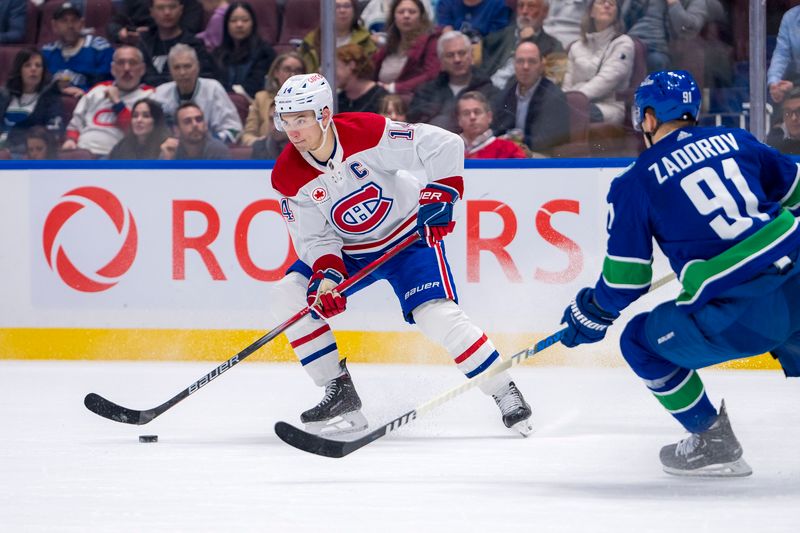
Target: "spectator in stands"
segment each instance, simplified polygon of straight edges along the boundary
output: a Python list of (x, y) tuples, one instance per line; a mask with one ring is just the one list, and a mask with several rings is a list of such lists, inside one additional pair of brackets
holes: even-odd
[(169, 52), (169, 70), (173, 80), (156, 88), (154, 98), (162, 105), (168, 124), (172, 125), (177, 119), (175, 113), (182, 103), (193, 102), (203, 110), (211, 133), (218, 139), (228, 144), (235, 143), (242, 130), (241, 120), (235, 107), (221, 83), (214, 79), (199, 77), (199, 62), (194, 48), (184, 44), (176, 44)]
[(109, 159), (116, 160), (151, 160), (159, 158), (162, 143), (168, 138), (170, 133), (167, 126), (163, 110), (159, 103), (149, 98), (144, 98), (134, 103), (131, 113), (130, 128), (123, 139), (116, 144), (109, 155)]
[(438, 0), (436, 8), (436, 19), (438, 24), (442, 29), (442, 33), (454, 30), (460, 31), (472, 38), (480, 38), (492, 32), (499, 31), (508, 24), (511, 14), (510, 10), (506, 5), (504, 0)]
[(13, 44), (23, 42), (27, 19), (27, 0), (3, 0), (0, 4), (0, 44)]
[(53, 134), (43, 126), (34, 126), (28, 130), (26, 137), (26, 159), (31, 160), (53, 160), (58, 159), (58, 143)]
[(192, 34), (182, 28), (179, 24), (183, 8), (183, 0), (151, 0), (152, 4), (150, 11), (156, 26), (140, 36), (140, 42), (139, 47), (144, 56), (147, 69), (143, 80), (154, 87), (170, 81), (170, 75), (167, 63), (169, 51), (177, 44), (185, 44), (195, 49), (200, 65), (200, 74), (207, 78), (217, 78), (217, 73), (210, 55), (206, 50), (204, 44)]
[(495, 100), (492, 105), (494, 118), (492, 129), (496, 134), (501, 135), (516, 130), (522, 131), (524, 143), (534, 152), (545, 154), (552, 152), (553, 148), (569, 140), (569, 112), (565, 95), (559, 87), (543, 76), (544, 66), (537, 44), (530, 42), (521, 42), (515, 52), (515, 79)]
[[(358, 0), (335, 0), (335, 18), (336, 48), (349, 44), (354, 44), (362, 47), (366, 56), (371, 58), (377, 48), (368, 30), (360, 24), (358, 14)], [(300, 51), (304, 61), (307, 72), (318, 72), (320, 67), (320, 50), (321, 30), (317, 28), (306, 35), (301, 45)]]
[(251, 99), (263, 86), (265, 77), (275, 57), (275, 52), (272, 47), (261, 39), (257, 31), (258, 26), (255, 13), (249, 2), (237, 1), (231, 2), (224, 16), (222, 44), (212, 53), (220, 76), (219, 80), (228, 92), (245, 92)]
[(373, 80), (374, 67), (371, 60), (360, 46), (353, 44), (348, 44), (337, 48), (336, 57), (336, 77), (337, 85), (341, 89), (338, 96), (338, 112), (369, 112), (376, 113), (381, 99), (388, 93)]
[(489, 99), (493, 98), (497, 91), (488, 77), (478, 73), (474, 67), (470, 38), (459, 31), (448, 31), (440, 37), (437, 46), (437, 53), (443, 69), (436, 78), (424, 84), (415, 90), (409, 107), (408, 116), (411, 122), (423, 122), (438, 126), (455, 133), (458, 132), (458, 123), (455, 110), (457, 99), (462, 94), (473, 91), (481, 92)]
[(639, 38), (647, 47), (647, 63), (649, 71), (665, 70), (672, 65), (669, 44), (671, 39), (688, 38), (698, 35), (708, 17), (707, 0), (627, 0), (621, 1), (621, 13), (628, 35)]
[(90, 151), (95, 156), (105, 158), (123, 137), (129, 126), (131, 118), (131, 106), (137, 101), (152, 94), (152, 88), (141, 83), (145, 70), (144, 58), (140, 50), (132, 46), (124, 45), (116, 49), (111, 66), (111, 72), (114, 80), (103, 82), (95, 86), (79, 100), (67, 128), (67, 139), (61, 147), (66, 150), (83, 149)]
[[(380, 42), (381, 38), (385, 37), (386, 25), (386, 21), (391, 10), (391, 6), (392, 0), (369, 0), (366, 4), (361, 12), (361, 18), (365, 27), (373, 34), (374, 40), (378, 42), (380, 47), (386, 42)], [(429, 20), (434, 20), (435, 16), (433, 8), (430, 0), (422, 0), (425, 11)]]
[[(121, 3), (117, 0), (115, 14), (107, 29), (109, 37), (114, 43), (138, 46), (141, 36), (156, 26), (151, 13), (152, 0), (121, 0)], [(201, 30), (204, 17), (203, 9), (198, 0), (183, 0), (183, 7), (179, 25), (191, 34), (195, 34)]]
[(202, 109), (196, 104), (192, 102), (185, 102), (180, 105), (175, 114), (178, 138), (168, 137), (161, 146), (161, 159), (187, 160), (189, 159), (200, 160), (230, 159), (229, 152), (225, 144), (211, 136)]
[(34, 126), (44, 126), (60, 137), (63, 130), (61, 99), (57, 84), (53, 81), (45, 65), (41, 53), (33, 47), (21, 50), (16, 54), (6, 86), (0, 89), (0, 147), (8, 148), (14, 157), (21, 157), (25, 152), (25, 139), (27, 131)]
[(53, 13), (52, 27), (57, 40), (42, 47), (42, 52), (48, 68), (58, 82), (62, 93), (79, 98), (95, 84), (111, 79), (110, 68), (114, 50), (109, 42), (102, 37), (89, 34), (83, 36), (84, 20), (80, 10), (73, 2), (65, 2)]
[(403, 98), (398, 95), (386, 95), (381, 101), (379, 108), (378, 113), (394, 121), (403, 122), (407, 122), (407, 114), (408, 106)]
[(580, 38), (581, 34), (581, 21), (586, 11), (589, 0), (549, 0), (550, 8), (544, 22), (544, 30), (549, 34), (558, 39), (566, 50), (572, 43)]
[[(274, 129), (274, 123), (271, 118), (269, 123), (272, 130), (264, 137), (255, 141), (252, 145), (252, 159), (258, 159), (273, 160), (278, 158), (278, 157), (289, 142), (288, 136), (285, 132)], [(270, 103), (269, 112), (273, 117), (275, 112), (275, 104), (273, 99)]]
[(782, 102), (784, 98), (800, 80), (800, 6), (796, 6), (785, 12), (782, 18), (777, 38), (777, 43), (771, 59), (767, 75), (770, 96), (774, 102), (778, 103)]
[(569, 48), (567, 69), (562, 86), (563, 91), (580, 91), (590, 100), (590, 122), (604, 122), (612, 124), (622, 124), (625, 116), (624, 102), (616, 97), (616, 92), (628, 88), (633, 70), (634, 44), (631, 38), (624, 34), (619, 10), (615, 0), (590, 0), (581, 25), (581, 38)]
[(783, 116), (783, 123), (773, 128), (769, 133), (766, 142), (768, 144), (785, 154), (800, 155), (800, 87), (795, 87), (787, 93), (784, 99), (782, 112)]
[(509, 140), (496, 137), (490, 127), (493, 117), (489, 102), (482, 93), (475, 91), (462, 93), (457, 102), (457, 110), (458, 124), (462, 131), (461, 136), (465, 144), (465, 159), (486, 159), (525, 158), (526, 154), (520, 146)]
[(503, 89), (514, 76), (514, 53), (518, 44), (524, 41), (535, 42), (545, 60), (553, 53), (562, 53), (564, 49), (560, 41), (543, 30), (543, 23), (548, 14), (549, 0), (517, 0), (516, 11), (516, 16), (505, 28), (489, 34), (483, 40), (481, 72), (491, 77), (491, 81), (496, 88)]
[(425, 11), (421, 0), (393, 0), (389, 16), (387, 20), (388, 38), (386, 46), (377, 51), (374, 57), (377, 80), (382, 87), (392, 94), (400, 94), (410, 101), (412, 91), (419, 85), (436, 77), (440, 69), (436, 48), (438, 33), (433, 31), (433, 26)]
[(257, 93), (249, 108), (247, 119), (241, 141), (243, 145), (250, 146), (257, 140), (266, 138), (274, 129), (272, 124), (274, 113), (270, 111), (274, 96), (286, 80), (293, 75), (306, 73), (301, 56), (294, 52), (288, 52), (278, 56), (272, 64), (265, 79), (265, 88)]
[(222, 42), (225, 14), (229, 5), (227, 0), (200, 0), (205, 12), (210, 14), (209, 18), (204, 30), (196, 35), (199, 39), (203, 41), (208, 51), (211, 51), (218, 47)]

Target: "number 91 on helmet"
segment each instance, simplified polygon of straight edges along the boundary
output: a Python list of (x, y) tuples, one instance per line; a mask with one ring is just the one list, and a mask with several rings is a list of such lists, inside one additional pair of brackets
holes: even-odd
[(645, 117), (645, 113), (648, 108), (652, 110), (659, 124), (675, 120), (690, 120), (694, 121), (698, 120), (701, 103), (701, 92), (695, 80), (689, 72), (682, 70), (660, 71), (649, 74), (641, 83), (635, 92), (633, 109), (631, 115), (634, 129), (642, 131), (641, 126)]

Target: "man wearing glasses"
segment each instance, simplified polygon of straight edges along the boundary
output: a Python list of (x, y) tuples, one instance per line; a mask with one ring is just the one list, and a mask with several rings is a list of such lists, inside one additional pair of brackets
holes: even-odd
[(767, 144), (786, 154), (800, 155), (800, 87), (794, 87), (787, 95), (784, 101), (783, 110), (783, 123), (778, 125), (771, 130), (767, 138)]

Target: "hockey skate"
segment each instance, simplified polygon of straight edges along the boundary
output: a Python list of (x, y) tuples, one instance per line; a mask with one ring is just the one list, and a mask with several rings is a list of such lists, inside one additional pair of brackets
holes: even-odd
[(362, 403), (355, 389), (350, 375), (346, 367), (346, 359), (342, 359), (339, 364), (341, 374), (327, 383), (323, 399), (314, 407), (302, 413), (300, 417), (308, 432), (327, 436), (357, 432), (368, 428), (368, 422), (360, 411)]
[(661, 449), (660, 457), (665, 473), (681, 476), (716, 477), (742, 477), (752, 474), (752, 470), (748, 463), (742, 458), (742, 447), (733, 433), (723, 400), (716, 420), (709, 429), (701, 433), (693, 434), (677, 443), (666, 446)]
[(532, 410), (513, 381), (511, 381), (499, 391), (492, 396), (500, 409), (504, 425), (508, 428), (518, 431), (522, 436), (526, 437), (534, 430), (529, 420), (532, 414)]

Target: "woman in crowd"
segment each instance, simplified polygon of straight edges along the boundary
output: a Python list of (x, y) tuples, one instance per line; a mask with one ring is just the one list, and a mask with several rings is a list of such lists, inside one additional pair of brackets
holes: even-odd
[(433, 31), (433, 26), (420, 0), (393, 0), (387, 23), (388, 40), (386, 46), (377, 51), (374, 57), (376, 72), (376, 81), (391, 94), (399, 94), (410, 101), (412, 90), (424, 82), (434, 79), (441, 70), (436, 48), (439, 33)]
[(43, 126), (33, 126), (28, 130), (26, 138), (26, 159), (31, 160), (53, 160), (58, 159), (58, 144), (53, 134)]
[(408, 105), (403, 98), (397, 95), (385, 95), (381, 101), (379, 106), (378, 113), (392, 120), (400, 122), (407, 122), (407, 117)]
[(159, 103), (147, 97), (136, 102), (131, 111), (130, 130), (120, 142), (116, 144), (110, 153), (109, 158), (113, 160), (138, 160), (159, 159), (160, 147), (169, 134), (163, 110)]
[(234, 1), (229, 4), (224, 16), (222, 43), (212, 54), (220, 74), (220, 81), (228, 92), (237, 92), (235, 86), (241, 86), (250, 98), (263, 88), (264, 78), (275, 58), (275, 53), (271, 46), (260, 38), (257, 31), (257, 21), (254, 10), (248, 2)]
[(273, 112), (270, 111), (274, 96), (286, 80), (291, 76), (306, 73), (301, 55), (294, 52), (288, 52), (278, 56), (272, 64), (264, 80), (265, 88), (257, 93), (250, 107), (241, 139), (241, 143), (250, 147), (256, 140), (266, 138), (273, 130)]
[(616, 92), (628, 87), (633, 69), (634, 53), (634, 43), (630, 37), (622, 33), (623, 27), (617, 0), (590, 0), (581, 24), (581, 39), (573, 43), (569, 49), (567, 67), (562, 87), (563, 91), (579, 91), (586, 95), (590, 102), (590, 118), (592, 122), (602, 122), (614, 124), (622, 124), (625, 116), (624, 102), (616, 98)]
[(336, 56), (336, 77), (337, 83), (341, 90), (338, 97), (338, 112), (377, 112), (380, 100), (388, 93), (373, 80), (374, 67), (370, 59), (358, 45), (348, 44), (337, 49)]
[(26, 135), (29, 128), (38, 125), (46, 127), (59, 137), (63, 134), (63, 127), (61, 97), (57, 84), (53, 80), (44, 63), (42, 54), (34, 48), (25, 48), (16, 54), (6, 86), (0, 90), (0, 147), (8, 148), (15, 158), (23, 156), (26, 152)]
[[(377, 48), (371, 37), (370, 32), (360, 24), (358, 14), (358, 0), (335, 0), (335, 14), (336, 48), (349, 44), (357, 45), (362, 48), (365, 54), (370, 58)], [(320, 29), (318, 28), (305, 36), (301, 46), (301, 51), (307, 72), (318, 72), (320, 65)]]

